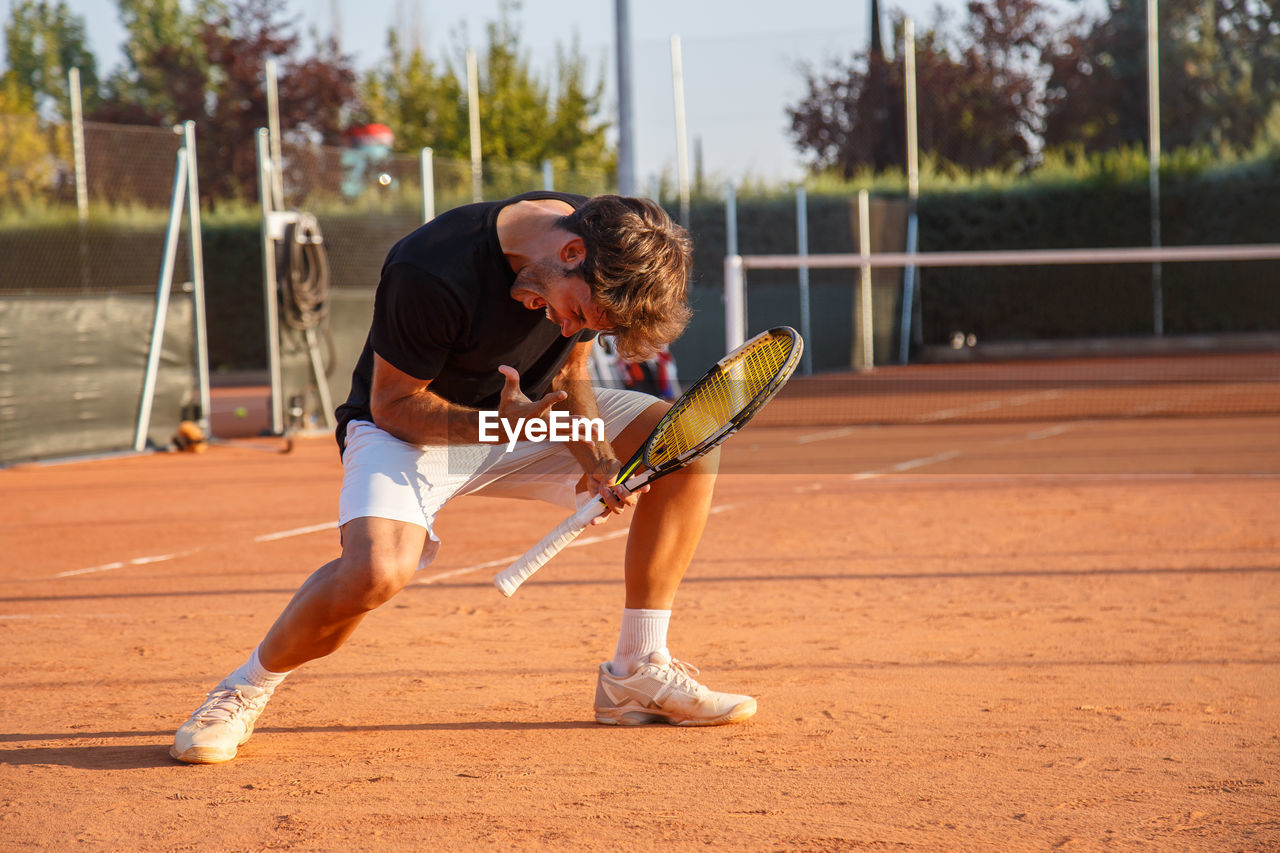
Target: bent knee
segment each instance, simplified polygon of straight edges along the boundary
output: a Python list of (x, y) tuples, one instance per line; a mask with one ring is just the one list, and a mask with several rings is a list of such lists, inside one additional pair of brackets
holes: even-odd
[(407, 549), (375, 548), (343, 550), (340, 570), (346, 601), (354, 611), (367, 611), (375, 609), (388, 601), (404, 588), (416, 572), (421, 552), (410, 553)]

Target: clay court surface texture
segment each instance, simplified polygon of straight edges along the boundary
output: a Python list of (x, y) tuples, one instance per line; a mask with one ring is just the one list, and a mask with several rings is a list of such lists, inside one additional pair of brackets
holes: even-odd
[(713, 728), (603, 727), (591, 721), (596, 666), (612, 655), (621, 603), (625, 519), (594, 528), (506, 601), (489, 579), (564, 515), (559, 507), (479, 498), (461, 500), (440, 516), (441, 556), (334, 655), (300, 669), (281, 687), (237, 760), (218, 766), (182, 766), (167, 755), (173, 732), (221, 676), (242, 662), (307, 574), (339, 553), (334, 521), (341, 465), (330, 437), (301, 437), (290, 454), (262, 452), (252, 440), (213, 445), (205, 454), (156, 454), (0, 469), (0, 633), (5, 675), (0, 712), (0, 850), (306, 850), (559, 849), (606, 850), (1273, 850), (1280, 846), (1280, 423), (1275, 416), (1145, 416), (838, 426), (753, 424), (726, 447), (714, 514), (678, 600), (670, 636), (673, 653), (700, 666), (704, 684), (758, 697), (760, 713), (743, 724)]

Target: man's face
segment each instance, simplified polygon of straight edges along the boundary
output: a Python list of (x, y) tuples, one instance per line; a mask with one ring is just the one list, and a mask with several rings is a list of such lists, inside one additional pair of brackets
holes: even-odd
[(608, 331), (610, 324), (593, 300), (590, 288), (580, 273), (567, 270), (558, 263), (544, 260), (530, 262), (520, 270), (511, 291), (512, 297), (530, 310), (544, 310), (548, 320), (558, 325), (563, 337), (569, 337), (584, 329)]

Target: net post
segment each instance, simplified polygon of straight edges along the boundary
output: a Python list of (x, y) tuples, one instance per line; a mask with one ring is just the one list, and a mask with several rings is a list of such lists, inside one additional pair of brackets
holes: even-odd
[(858, 295), (859, 330), (860, 346), (854, 348), (853, 366), (866, 370), (874, 369), (872, 299), (872, 273), (869, 219), (869, 192), (863, 188), (858, 195), (859, 241), (860, 277)]
[[(804, 260), (809, 254), (808, 248), (809, 244), (807, 206), (807, 194), (804, 186), (798, 186), (796, 197), (797, 235), (798, 253), (803, 261), (798, 270), (798, 280), (800, 299), (800, 321), (802, 339), (812, 340), (811, 329), (810, 269)], [(802, 354), (803, 374), (808, 375), (812, 373), (812, 363), (811, 348), (806, 348)]]
[(136, 424), (133, 449), (137, 452), (145, 450), (154, 398), (173, 275), (187, 185), (188, 151), (181, 147), (177, 154), (169, 218), (166, 233), (163, 260), (156, 295), (156, 306), (146, 368)]
[(732, 352), (745, 341), (745, 285), (744, 264), (742, 256), (734, 254), (726, 257), (724, 264), (724, 292), (726, 352)]

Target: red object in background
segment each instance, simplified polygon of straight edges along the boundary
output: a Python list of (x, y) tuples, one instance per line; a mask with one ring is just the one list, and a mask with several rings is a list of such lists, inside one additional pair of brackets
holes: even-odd
[(347, 131), (347, 136), (352, 146), (357, 147), (377, 146), (390, 147), (394, 140), (394, 132), (387, 126), (378, 122), (351, 128)]

